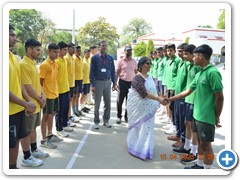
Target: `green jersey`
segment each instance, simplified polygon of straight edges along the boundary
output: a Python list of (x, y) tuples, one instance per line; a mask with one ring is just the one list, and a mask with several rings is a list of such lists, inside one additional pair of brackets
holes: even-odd
[[(201, 72), (201, 67), (199, 66), (197, 66), (193, 64), (189, 64), (187, 67), (188, 74), (187, 76), (187, 80), (186, 89), (189, 89), (189, 87), (196, 75), (200, 70)], [(193, 104), (194, 102), (195, 91), (193, 91), (189, 96), (185, 97), (185, 102), (188, 103)]]
[(166, 87), (167, 83), (166, 81), (167, 79), (167, 64), (169, 60), (169, 58), (165, 56), (164, 55), (163, 61), (162, 59), (163, 63), (162, 61), (164, 68), (162, 80), (162, 85), (165, 85)]
[(166, 76), (166, 81), (167, 89), (171, 90), (175, 90), (176, 78), (177, 77), (178, 65), (180, 61), (180, 60), (175, 54), (174, 57), (167, 62), (166, 69), (167, 69), (166, 72), (167, 73)]
[(153, 68), (152, 73), (153, 78), (157, 78), (158, 76), (158, 63), (160, 59), (158, 58), (154, 60), (153, 59), (152, 68)]
[(160, 58), (158, 62), (158, 81), (162, 81), (163, 78), (164, 68), (165, 65), (163, 59), (164, 61), (164, 57), (162, 58)]
[(176, 78), (175, 91), (175, 95), (177, 95), (178, 94), (186, 89), (187, 80), (187, 76), (188, 72), (187, 70), (188, 62), (186, 61), (181, 61), (178, 66), (177, 76)]
[(192, 90), (196, 90), (196, 92), (194, 102), (194, 108), (193, 117), (198, 121), (210, 124), (215, 125), (216, 121), (216, 114), (215, 93), (218, 92), (222, 92), (223, 88), (222, 82), (222, 78), (220, 72), (211, 64), (210, 64), (196, 74), (196, 76), (190, 86), (191, 91)]

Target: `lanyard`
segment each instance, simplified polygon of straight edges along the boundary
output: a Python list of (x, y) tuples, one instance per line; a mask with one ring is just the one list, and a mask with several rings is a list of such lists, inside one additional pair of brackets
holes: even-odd
[[(98, 55), (98, 56), (102, 64), (104, 65), (108, 62), (106, 61), (108, 60), (104, 61), (103, 60), (99, 54)], [(107, 55), (106, 56), (107, 58)]]

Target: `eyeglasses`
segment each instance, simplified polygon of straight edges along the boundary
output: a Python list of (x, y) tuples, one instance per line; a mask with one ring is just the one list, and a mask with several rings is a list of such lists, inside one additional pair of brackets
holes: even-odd
[(148, 64), (146, 65), (150, 66), (152, 65), (152, 63), (148, 62), (144, 64)]

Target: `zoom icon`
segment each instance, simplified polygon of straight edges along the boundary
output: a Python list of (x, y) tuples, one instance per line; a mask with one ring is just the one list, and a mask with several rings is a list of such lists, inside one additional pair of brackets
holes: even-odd
[(238, 157), (236, 153), (232, 150), (231, 150), (224, 149), (220, 151), (217, 156), (217, 162), (220, 167), (225, 170), (230, 170), (232, 169), (237, 165), (238, 161)]

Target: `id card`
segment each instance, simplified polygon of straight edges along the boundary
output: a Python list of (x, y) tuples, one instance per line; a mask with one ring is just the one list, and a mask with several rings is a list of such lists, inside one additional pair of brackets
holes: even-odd
[(106, 68), (102, 68), (101, 71), (102, 72), (106, 72)]

